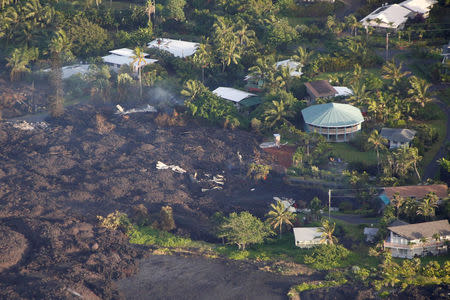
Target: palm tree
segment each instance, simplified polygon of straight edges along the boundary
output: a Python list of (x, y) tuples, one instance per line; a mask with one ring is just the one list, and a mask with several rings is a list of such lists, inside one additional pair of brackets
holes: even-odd
[(426, 103), (430, 102), (432, 100), (429, 96), (429, 92), (428, 91), (431, 86), (426, 80), (419, 78), (415, 76), (411, 76), (409, 80), (410, 83), (412, 88), (408, 90), (408, 92), (413, 100), (422, 107), (424, 107)]
[(409, 160), (412, 165), (419, 181), (421, 181), (421, 177), (419, 171), (418, 173), (417, 163), (423, 158), (419, 155), (418, 150), (416, 147), (410, 147), (409, 150)]
[(127, 73), (122, 73), (118, 75), (117, 80), (117, 87), (119, 98), (120, 102), (121, 101), (127, 98), (128, 87), (132, 85), (133, 81), (133, 78)]
[(287, 123), (289, 123), (286, 118), (288, 117), (292, 117), (294, 113), (291, 111), (289, 111), (287, 106), (284, 102), (283, 100), (277, 101), (274, 100), (268, 108), (264, 111), (265, 119), (266, 122), (270, 122), (268, 128), (271, 128), (276, 124), (280, 122)]
[(189, 100), (193, 100), (200, 94), (204, 91), (206, 90), (205, 86), (200, 82), (196, 80), (189, 80), (185, 82), (183, 90), (181, 91), (181, 95), (185, 96), (189, 98)]
[(139, 80), (140, 92), (140, 96), (142, 99), (142, 67), (148, 64), (144, 57), (145, 56), (143, 51), (142, 48), (138, 47), (137, 46), (134, 50), (133, 60), (132, 63), (134, 69), (134, 65), (137, 64), (138, 76)]
[(295, 217), (292, 212), (288, 211), (285, 207), (281, 201), (277, 201), (276, 205), (273, 203), (270, 205), (272, 209), (267, 215), (268, 216), (267, 220), (271, 226), (275, 229), (279, 228), (280, 238), (282, 234), (283, 223), (284, 224), (293, 227), (292, 221)]
[(360, 21), (359, 23), (358, 21), (354, 15), (350, 15), (346, 17), (345, 18), (345, 22), (347, 27), (350, 28), (351, 32), (352, 35), (356, 36), (357, 30), (361, 25)]
[[(155, 13), (155, 0), (147, 0), (146, 5), (146, 12), (148, 16), (148, 21), (150, 25), (151, 19), (152, 14), (154, 17)], [(154, 20), (155, 22), (155, 17)]]
[(204, 82), (204, 77), (205, 77), (204, 73), (205, 69), (211, 62), (211, 55), (209, 50), (208, 52), (209, 45), (205, 44), (200, 44), (193, 58), (193, 62), (199, 67), (202, 69), (202, 82)]
[(314, 52), (312, 51), (309, 52), (304, 48), (300, 46), (296, 49), (295, 53), (291, 58), (291, 60), (295, 61), (299, 63), (300, 63), (301, 67), (303, 67), (307, 65)]
[(417, 214), (424, 216), (427, 220), (427, 218), (431, 218), (435, 216), (435, 209), (436, 209), (438, 205), (437, 203), (439, 199), (437, 195), (433, 192), (430, 192), (425, 196), (421, 202), (418, 207)]
[(52, 116), (57, 117), (61, 116), (63, 114), (64, 110), (63, 87), (62, 86), (62, 58), (63, 54), (71, 54), (70, 49), (71, 45), (68, 39), (64, 30), (60, 29), (54, 35), (50, 42), (49, 49), (51, 56), (52, 81), (55, 92), (51, 106), (51, 112)]
[(377, 156), (377, 165), (379, 169), (380, 158), (379, 153), (379, 152), (385, 150), (386, 148), (385, 144), (389, 141), (388, 140), (380, 135), (377, 130), (373, 130), (368, 139), (368, 141), (372, 146), (372, 148), (376, 150)]
[(366, 87), (364, 83), (358, 82), (356, 82), (350, 85), (351, 90), (352, 88), (353, 94), (349, 97), (348, 98), (348, 102), (353, 105), (363, 106), (367, 106), (371, 97), (370, 92), (366, 90)]
[(329, 223), (331, 222), (327, 219), (323, 219), (322, 222), (320, 229), (319, 227), (319, 232), (321, 232), (321, 236), (322, 238), (321, 242), (325, 242), (330, 245), (336, 244), (338, 240), (337, 239), (333, 234), (335, 229), (335, 223)]
[(13, 50), (10, 57), (6, 58), (7, 62), (6, 66), (11, 68), (10, 75), (10, 80), (13, 81), (20, 79), (20, 78), (23, 73), (28, 73), (32, 71), (27, 67), (28, 63), (37, 59), (39, 55), (37, 48), (29, 48), (31, 49), (26, 48), (17, 48)]
[(253, 45), (255, 40), (251, 39), (255, 37), (255, 33), (253, 30), (249, 30), (248, 28), (248, 24), (242, 23), (244, 22), (240, 22), (238, 23), (239, 27), (236, 31), (237, 39), (241, 49), (241, 51)]
[(392, 80), (394, 85), (396, 85), (400, 82), (402, 78), (410, 74), (410, 72), (408, 71), (402, 72), (402, 68), (403, 64), (402, 62), (397, 66), (394, 60), (386, 62), (386, 64), (382, 66), (383, 77), (385, 79), (387, 79)]
[(396, 208), (396, 214), (397, 220), (399, 217), (400, 209), (403, 205), (405, 203), (405, 199), (402, 197), (401, 197), (399, 193), (395, 193), (391, 201), (392, 205)]
[(107, 101), (109, 97), (110, 86), (111, 86), (110, 80), (111, 76), (109, 67), (105, 65), (99, 67), (95, 65), (91, 65), (87, 76), (91, 84), (91, 97), (98, 94), (102, 98), (103, 102)]

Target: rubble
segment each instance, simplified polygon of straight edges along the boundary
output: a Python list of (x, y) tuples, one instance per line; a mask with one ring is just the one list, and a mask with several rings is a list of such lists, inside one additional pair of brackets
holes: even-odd
[(146, 112), (157, 112), (157, 109), (154, 107), (148, 104), (146, 104), (148, 105), (142, 108), (133, 108), (125, 111), (121, 105), (116, 105), (117, 110), (115, 114), (124, 115), (135, 113)]
[(32, 123), (34, 122), (21, 121), (17, 121), (19, 122), (12, 122), (12, 125), (14, 128), (22, 130), (27, 131), (35, 130), (37, 128), (44, 129), (48, 128), (48, 123), (44, 122), (38, 122)]
[(186, 173), (186, 170), (185, 170), (180, 167), (176, 165), (168, 165), (160, 161), (158, 161), (156, 165), (156, 168), (160, 170), (163, 170), (170, 169), (175, 172), (182, 174)]

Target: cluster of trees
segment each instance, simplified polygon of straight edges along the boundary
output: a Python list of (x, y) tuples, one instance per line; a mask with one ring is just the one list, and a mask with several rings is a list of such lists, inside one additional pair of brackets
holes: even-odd
[(448, 275), (450, 271), (450, 262), (447, 261), (441, 265), (436, 261), (431, 261), (424, 265), (422, 264), (420, 259), (416, 258), (409, 260), (407, 259), (400, 263), (395, 262), (389, 252), (383, 252), (383, 260), (378, 272), (370, 276), (373, 281), (373, 286), (378, 290), (385, 288), (393, 288), (397, 287), (404, 289), (410, 285), (446, 284), (450, 284), (450, 280)]
[(436, 211), (438, 207), (438, 203), (439, 197), (434, 193), (430, 191), (424, 198), (419, 200), (408, 197), (407, 198), (401, 197), (398, 193), (394, 195), (392, 199), (390, 204), (385, 208), (382, 219), (384, 224), (388, 224), (392, 221), (400, 218), (408, 221), (414, 223), (422, 221), (429, 221), (435, 219), (436, 215)]

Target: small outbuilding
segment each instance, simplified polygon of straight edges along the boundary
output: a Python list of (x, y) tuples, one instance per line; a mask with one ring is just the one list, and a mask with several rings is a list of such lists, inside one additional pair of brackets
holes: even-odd
[(305, 122), (305, 130), (309, 132), (315, 132), (319, 133), (327, 138), (327, 141), (334, 142), (345, 142), (350, 140), (355, 134), (361, 130), (361, 125), (364, 120), (360, 110), (358, 108), (348, 104), (334, 103), (327, 103), (325, 104), (313, 105), (302, 110), (303, 118)]
[(321, 244), (325, 244), (327, 242), (320, 236), (322, 235), (321, 230), (320, 232), (321, 227), (297, 227), (293, 229), (295, 240), (295, 246), (302, 248), (310, 248)]
[(311, 102), (315, 102), (317, 98), (330, 98), (334, 97), (338, 93), (334, 87), (326, 80), (317, 80), (319, 81), (306, 82), (305, 85), (307, 93), (311, 101)]
[(275, 65), (277, 69), (282, 68), (288, 68), (290, 72), (291, 73), (289, 73), (291, 77), (299, 77), (303, 74), (301, 71), (301, 70), (303, 66), (298, 62), (294, 61), (290, 59), (286, 59), (288, 60), (277, 61)]
[(389, 149), (393, 149), (401, 147), (409, 147), (410, 143), (413, 139), (416, 133), (416, 130), (397, 128), (382, 128), (380, 135), (385, 138), (389, 141)]

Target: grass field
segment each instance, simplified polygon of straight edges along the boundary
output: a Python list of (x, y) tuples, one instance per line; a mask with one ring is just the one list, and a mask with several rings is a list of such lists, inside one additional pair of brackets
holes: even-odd
[[(437, 131), (439, 135), (438, 141), (434, 143), (430, 149), (430, 150), (425, 153), (424, 154), (420, 165), (420, 169), (423, 171), (429, 163), (431, 163), (433, 158), (439, 150), (443, 143), (445, 143), (445, 140), (447, 132), (447, 115), (443, 113), (441, 118), (437, 120), (428, 121), (427, 124), (435, 128)], [(437, 104), (432, 104), (435, 105)]]
[(376, 152), (372, 151), (362, 152), (357, 149), (349, 144), (345, 143), (330, 143), (331, 149), (333, 154), (348, 163), (353, 162), (363, 162), (367, 164), (377, 164)]

